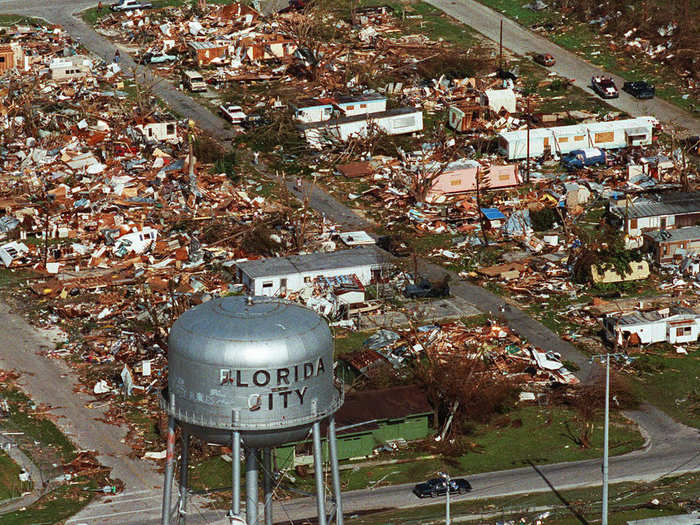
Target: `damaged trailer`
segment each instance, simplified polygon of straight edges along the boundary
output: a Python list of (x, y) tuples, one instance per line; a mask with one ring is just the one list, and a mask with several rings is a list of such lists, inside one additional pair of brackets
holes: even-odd
[[(604, 122), (587, 123), (574, 125), (532, 129), (529, 132), (529, 157), (539, 157), (545, 154), (560, 155), (587, 148), (618, 149), (633, 146), (648, 145), (652, 143), (654, 128), (658, 125), (658, 121), (652, 117), (638, 117), (638, 118)], [(510, 160), (526, 159), (528, 155), (528, 130), (521, 130), (501, 132), (498, 141), (499, 151)]]
[(407, 134), (423, 130), (423, 111), (412, 108), (398, 108), (368, 115), (364, 114), (341, 118), (320, 122), (300, 123), (299, 128), (304, 134), (305, 138), (311, 147), (319, 149), (336, 141), (344, 142), (353, 136), (367, 137), (372, 133), (373, 129), (391, 135)]

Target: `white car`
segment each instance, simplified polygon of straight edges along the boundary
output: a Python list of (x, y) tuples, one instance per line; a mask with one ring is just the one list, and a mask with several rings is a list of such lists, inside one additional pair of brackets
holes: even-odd
[(222, 116), (224, 118), (233, 124), (240, 124), (246, 120), (247, 116), (243, 111), (240, 106), (232, 105), (220, 105), (219, 108), (219, 112)]
[(148, 9), (152, 8), (152, 3), (143, 3), (136, 0), (121, 0), (116, 3), (111, 5), (112, 11), (126, 11), (140, 9)]

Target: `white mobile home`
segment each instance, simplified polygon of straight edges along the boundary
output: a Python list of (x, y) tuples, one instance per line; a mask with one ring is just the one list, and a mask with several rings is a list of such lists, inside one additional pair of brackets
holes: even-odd
[(661, 342), (667, 342), (671, 344), (681, 344), (697, 341), (700, 315), (687, 308), (666, 309), (649, 312), (635, 312), (620, 316), (608, 315), (603, 320), (603, 324), (605, 336), (610, 342), (620, 345), (629, 345), (636, 346)]
[[(564, 154), (575, 150), (591, 148), (614, 149), (651, 144), (653, 139), (653, 131), (658, 121), (652, 117), (640, 117), (631, 119), (544, 128), (530, 129), (529, 150), (530, 157), (538, 157), (546, 153), (557, 154)], [(499, 133), (499, 150), (510, 160), (523, 159), (527, 158), (527, 130), (518, 130)]]
[(80, 55), (73, 55), (75, 56), (57, 58), (53, 59), (49, 66), (50, 75), (52, 80), (63, 81), (71, 80), (86, 77), (92, 71), (92, 62), (90, 59)]
[(388, 265), (376, 247), (362, 246), (356, 248), (328, 253), (319, 253), (264, 259), (237, 263), (238, 275), (241, 282), (251, 294), (259, 296), (277, 296), (290, 292), (297, 292), (311, 285), (317, 277), (334, 277), (354, 274), (363, 285), (367, 285), (381, 276), (382, 269)]
[(366, 95), (303, 99), (296, 102), (292, 107), (296, 119), (303, 123), (320, 122), (326, 121), (332, 118), (341, 118), (385, 112), (387, 108), (387, 100), (385, 96), (377, 94), (364, 94)]
[(312, 122), (299, 125), (310, 147), (321, 149), (324, 145), (333, 143), (335, 141), (345, 141), (352, 136), (367, 136), (373, 127), (380, 131), (390, 135), (406, 134), (421, 131), (423, 127), (423, 118), (422, 111), (412, 108), (398, 108), (378, 113), (346, 117), (320, 122)]
[(333, 99), (328, 98), (316, 99), (310, 99), (306, 98), (298, 101), (290, 105), (294, 113), (295, 119), (304, 123), (321, 122), (331, 119), (333, 111)]
[(151, 117), (141, 122), (135, 126), (140, 132), (147, 142), (161, 142), (178, 143), (178, 138), (176, 121), (172, 119), (157, 117)]
[(339, 109), (341, 116), (349, 117), (358, 115), (375, 114), (387, 111), (387, 97), (377, 94), (364, 94), (366, 95), (337, 97), (335, 99), (335, 106)]

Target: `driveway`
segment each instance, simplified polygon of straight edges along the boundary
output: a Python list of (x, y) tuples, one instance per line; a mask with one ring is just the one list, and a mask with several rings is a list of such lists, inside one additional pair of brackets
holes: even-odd
[[(525, 28), (512, 20), (474, 0), (424, 0), (454, 18), (474, 28), (482, 34), (497, 43), (500, 35), (500, 23), (503, 19), (503, 47), (521, 55), (531, 52), (540, 53), (550, 53), (556, 60), (556, 65), (549, 68), (563, 77), (575, 79), (575, 85), (591, 93), (589, 86), (591, 77), (599, 75), (612, 76), (620, 89), (625, 81), (619, 76), (613, 75), (555, 44), (543, 37)], [(693, 134), (700, 134), (700, 120), (684, 110), (659, 98), (643, 101), (638, 100), (621, 90), (619, 99), (605, 100), (608, 104), (633, 116), (653, 116), (663, 123), (685, 128)]]

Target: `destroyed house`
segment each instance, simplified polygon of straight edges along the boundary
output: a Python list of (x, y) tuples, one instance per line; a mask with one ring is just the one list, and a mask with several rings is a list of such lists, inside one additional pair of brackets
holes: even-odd
[(75, 56), (56, 58), (52, 60), (49, 66), (50, 75), (52, 80), (61, 81), (67, 81), (86, 77), (92, 71), (92, 61), (84, 56), (78, 55), (73, 55)]
[[(433, 410), (423, 390), (418, 385), (409, 385), (373, 390), (359, 391), (348, 393), (342, 406), (335, 415), (335, 421), (339, 428), (346, 428), (337, 433), (338, 460), (362, 459), (372, 455), (377, 450), (388, 444), (395, 444), (424, 439), (430, 435)], [(312, 462), (308, 441), (275, 448), (275, 453), (278, 465), (288, 467)], [(324, 438), (323, 445), (324, 458), (328, 455), (327, 442)]]
[(456, 131), (464, 132), (481, 127), (480, 124), (484, 120), (489, 108), (485, 106), (472, 102), (464, 102), (450, 106), (448, 114), (448, 126)]
[(380, 113), (386, 111), (387, 103), (386, 97), (376, 94), (365, 94), (367, 95), (353, 96), (331, 97), (317, 99), (313, 98), (302, 99), (291, 105), (295, 118), (304, 123), (322, 122), (330, 119)]
[[(613, 149), (651, 144), (653, 139), (653, 131), (657, 121), (652, 117), (638, 117), (638, 118), (605, 122), (585, 123), (575, 125), (533, 129), (529, 130), (529, 157), (538, 157), (546, 154), (559, 155), (582, 149), (592, 148)], [(523, 130), (501, 132), (499, 136), (499, 150), (510, 160), (527, 158), (528, 148), (528, 130)]]
[(452, 195), (476, 190), (477, 175), (481, 172), (484, 178), (481, 182), (483, 189), (498, 189), (516, 186), (523, 182), (517, 165), (495, 165), (485, 168), (475, 161), (468, 159), (462, 159), (448, 164), (441, 173), (434, 177), (433, 184), (427, 195), (429, 201), (443, 195)]
[(242, 21), (247, 26), (251, 25), (260, 18), (260, 14), (253, 8), (245, 4), (239, 2), (235, 2), (230, 4), (219, 6), (213, 14), (213, 16), (230, 20)]
[(387, 265), (379, 251), (371, 246), (361, 246), (356, 248), (328, 253), (315, 253), (283, 257), (279, 257), (240, 262), (236, 264), (240, 281), (254, 296), (277, 296), (290, 292), (297, 292), (305, 288), (313, 286), (314, 280), (325, 277), (329, 278), (338, 276), (355, 275), (362, 285), (367, 285), (381, 278), (382, 271)]
[(177, 124), (175, 119), (165, 116), (151, 116), (144, 119), (137, 119), (136, 127), (148, 143), (157, 142), (165, 142), (174, 143), (178, 142)]
[(322, 122), (301, 123), (299, 127), (310, 146), (319, 149), (327, 144), (331, 144), (336, 141), (345, 141), (354, 136), (361, 137), (366, 137), (375, 129), (390, 135), (397, 135), (417, 132), (423, 130), (423, 118), (422, 111), (408, 107), (388, 110), (380, 113), (353, 115), (349, 117), (343, 117)]
[(198, 67), (208, 66), (216, 60), (228, 56), (228, 43), (204, 42), (194, 41), (187, 44)]
[(487, 107), (495, 113), (497, 114), (504, 110), (508, 113), (516, 113), (516, 96), (514, 91), (510, 87), (505, 89), (487, 89), (480, 95), (481, 105)]
[(625, 346), (629, 345), (634, 346), (663, 342), (674, 344), (681, 344), (697, 341), (700, 315), (687, 308), (673, 307), (655, 311), (641, 312), (634, 312), (621, 315), (610, 314), (603, 318), (604, 333), (607, 340), (615, 344)]
[(283, 59), (293, 56), (297, 49), (296, 44), (290, 40), (281, 36), (269, 35), (259, 35), (249, 38), (245, 38), (240, 41), (241, 46), (245, 49), (245, 55), (252, 61), (257, 61), (279, 59)]
[(659, 230), (668, 230), (688, 226), (693, 226), (700, 222), (700, 193), (677, 193), (673, 194), (660, 195), (657, 200), (641, 200), (610, 207), (610, 213), (614, 222), (620, 223), (622, 229), (628, 236), (639, 236), (647, 232)]
[(662, 230), (644, 233), (644, 242), (645, 246), (653, 255), (654, 261), (660, 265), (672, 263), (676, 260), (692, 255), (700, 253), (700, 226), (691, 226), (670, 230)]
[(0, 45), (0, 73), (17, 68), (24, 68), (24, 53), (22, 48), (18, 43), (14, 42), (12, 43)]

